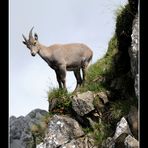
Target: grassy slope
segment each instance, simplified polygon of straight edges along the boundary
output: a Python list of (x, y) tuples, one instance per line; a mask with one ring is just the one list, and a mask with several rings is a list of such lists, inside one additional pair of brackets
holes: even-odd
[[(88, 70), (87, 74), (86, 83), (79, 90), (79, 92), (84, 92), (89, 90), (92, 91), (96, 92), (105, 91), (113, 91), (115, 97), (117, 92), (114, 92), (110, 87), (110, 82), (114, 77), (114, 58), (118, 51), (117, 46), (117, 39), (115, 35), (114, 35), (110, 41), (109, 43), (108, 50), (106, 54), (103, 58), (98, 60), (96, 63), (91, 65)], [(103, 140), (109, 136), (112, 136), (114, 132), (116, 124), (121, 118), (122, 116), (126, 116), (128, 113), (131, 105), (136, 105), (136, 102), (137, 103), (135, 98), (131, 96), (130, 98), (126, 98), (122, 99), (121, 98), (115, 99), (114, 98), (112, 102), (111, 100), (109, 106), (105, 112), (102, 112), (103, 116), (102, 122), (95, 125), (95, 130), (92, 131), (92, 130), (88, 128), (84, 128), (84, 131), (94, 137), (95, 140), (97, 145), (100, 146)], [(55, 108), (52, 112), (52, 114), (70, 114), (71, 108), (71, 103), (70, 99), (73, 94), (69, 93), (66, 93), (66, 92), (62, 90), (55, 89), (50, 91), (48, 95), (49, 101), (50, 102), (53, 98), (58, 98), (58, 100), (57, 104)]]

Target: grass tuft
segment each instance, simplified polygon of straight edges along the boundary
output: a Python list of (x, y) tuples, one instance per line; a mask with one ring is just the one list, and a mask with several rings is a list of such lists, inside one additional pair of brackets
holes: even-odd
[[(52, 114), (58, 113), (63, 114), (70, 111), (68, 110), (71, 110), (71, 99), (70, 96), (72, 95), (65, 90), (63, 89), (53, 89), (48, 92), (48, 95), (49, 107), (50, 105), (49, 109), (50, 113), (54, 113)], [(52, 110), (50, 110), (50, 108), (54, 103), (54, 106)]]

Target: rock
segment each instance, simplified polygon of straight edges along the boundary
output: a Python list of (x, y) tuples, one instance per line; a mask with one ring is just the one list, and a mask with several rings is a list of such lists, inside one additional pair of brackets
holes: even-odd
[(113, 138), (109, 137), (102, 143), (102, 148), (115, 148), (115, 142)]
[[(83, 137), (81, 137), (77, 139), (73, 139), (69, 142), (60, 146), (60, 148), (98, 148), (98, 146), (95, 146), (95, 142), (91, 137), (85, 136)], [(50, 147), (50, 145), (48, 145), (48, 147), (42, 143), (36, 146), (38, 147), (35, 148), (58, 148), (56, 147)]]
[(94, 98), (94, 94), (90, 91), (85, 92), (80, 94), (78, 94), (72, 97), (72, 107), (73, 109), (78, 115), (83, 116), (87, 114), (95, 109), (93, 103)]
[(10, 146), (15, 147), (15, 146), (17, 147), (22, 146), (20, 147), (25, 148), (26, 146), (25, 140), (26, 142), (26, 140), (31, 141), (32, 141), (32, 137), (31, 132), (28, 132), (29, 126), (28, 121), (25, 120), (25, 117), (21, 116), (17, 118), (10, 118)]
[(138, 56), (139, 48), (138, 50), (139, 38), (139, 28), (138, 13), (133, 21), (132, 33), (131, 35), (132, 41), (130, 50), (129, 51), (131, 59), (132, 57), (131, 64), (131, 68), (133, 76), (135, 76), (138, 72)]
[(10, 134), (9, 132), (10, 138), (10, 147), (13, 148), (24, 148), (28, 147), (32, 144), (33, 140), (31, 130), (32, 125), (35, 124), (39, 124), (41, 120), (41, 118), (45, 116), (47, 113), (46, 111), (38, 109), (34, 109), (36, 110), (31, 111), (29, 114), (24, 117), (25, 116), (21, 116), (17, 118), (15, 116), (11, 116), (10, 119)]
[(111, 83), (111, 86), (110, 87), (115, 89), (116, 90), (120, 90), (124, 87), (122, 85), (122, 81), (121, 77), (116, 77), (118, 78), (113, 79)]
[(115, 147), (118, 148), (125, 148), (124, 142), (125, 138), (129, 135), (127, 133), (123, 133), (116, 139), (115, 143)]
[(45, 148), (43, 147), (55, 148), (63, 145), (67, 143), (73, 139), (76, 139), (84, 135), (84, 133), (79, 125), (77, 121), (67, 116), (54, 115), (52, 119), (50, 120), (48, 128), (48, 132), (45, 138), (44, 143), (40, 143), (42, 144), (38, 145), (38, 148)]
[(103, 92), (103, 91), (98, 93), (95, 95), (99, 97), (100, 100), (101, 98), (102, 103), (105, 104), (109, 102), (108, 98), (108, 94), (111, 93), (109, 91), (105, 92)]
[(20, 140), (16, 139), (15, 139), (11, 142), (10, 147), (11, 148), (24, 148), (26, 147), (22, 146), (22, 144)]
[[(131, 137), (132, 134), (129, 127), (128, 123), (124, 117), (122, 117), (120, 121), (117, 124), (116, 130), (114, 136), (112, 137), (108, 137), (102, 144), (102, 148), (125, 148), (125, 142), (127, 146), (128, 145), (133, 145), (130, 142), (130, 138), (129, 141), (127, 137), (130, 136), (131, 139), (132, 135)], [(126, 147), (129, 148), (137, 148), (135, 147)]]
[(53, 98), (49, 100), (49, 110), (48, 108), (49, 112), (54, 111), (52, 110), (56, 107), (58, 100), (58, 98)]
[(115, 143), (115, 147), (118, 148), (124, 148), (124, 141), (126, 137), (126, 136), (130, 134), (131, 136), (131, 133), (128, 123), (124, 117), (121, 118), (121, 119), (117, 124), (116, 130), (114, 136), (113, 135), (113, 140)]
[(132, 106), (129, 113), (127, 118), (129, 125), (130, 128), (132, 133), (134, 136), (134, 137), (138, 138), (138, 111), (136, 107)]
[(125, 138), (124, 145), (125, 143), (125, 148), (139, 148), (139, 143), (135, 138), (130, 135), (129, 135)]
[(123, 116), (121, 119), (117, 124), (116, 130), (114, 135), (113, 138), (114, 140), (118, 140), (116, 139), (123, 134), (130, 134), (131, 136), (131, 132), (128, 124), (125, 118)]
[(81, 138), (79, 138), (75, 140), (75, 139), (70, 141), (70, 142), (61, 146), (61, 148), (98, 148), (98, 146), (95, 146), (94, 142), (95, 143), (93, 139), (87, 136)]
[(135, 90), (135, 93), (138, 99), (139, 96), (139, 74), (136, 74), (135, 78), (135, 82), (134, 86)]
[(108, 97), (109, 92), (107, 92), (109, 91), (105, 92), (101, 91), (103, 92), (99, 92), (95, 94), (95, 97), (93, 102), (95, 103), (93, 103), (95, 108), (99, 114), (101, 118), (101, 114), (103, 113), (101, 113), (103, 110), (106, 104), (109, 102)]
[(131, 48), (129, 48), (129, 52), (131, 64), (131, 69), (132, 75), (135, 80), (135, 93), (138, 99), (139, 95), (139, 91), (137, 90), (139, 90), (138, 86), (139, 88), (138, 84), (139, 80), (138, 77), (139, 79), (138, 68), (138, 59), (139, 47), (138, 49), (139, 43), (139, 18), (138, 13), (133, 21), (132, 33), (131, 37), (132, 39)]
[(39, 124), (40, 123), (40, 119), (47, 115), (49, 113), (47, 111), (39, 109), (36, 109), (30, 112), (30, 113), (26, 115), (25, 120), (29, 121), (29, 125), (30, 127), (34, 124)]
[(39, 144), (35, 147), (38, 148), (47, 148), (45, 144), (43, 142)]

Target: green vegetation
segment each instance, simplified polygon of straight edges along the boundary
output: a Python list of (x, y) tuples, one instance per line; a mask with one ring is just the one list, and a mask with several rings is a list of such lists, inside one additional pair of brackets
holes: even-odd
[(43, 142), (45, 135), (46, 132), (48, 128), (48, 123), (50, 119), (50, 115), (48, 114), (45, 116), (44, 116), (38, 124), (33, 124), (31, 127), (32, 139), (31, 143), (28, 143), (32, 145), (29, 147), (29, 144), (28, 147), (29, 148), (36, 148), (36, 146), (42, 142)]
[(103, 140), (107, 138), (109, 136), (111, 136), (111, 132), (112, 133), (110, 129), (110, 125), (102, 121), (103, 122), (95, 124), (95, 128), (94, 126), (95, 129), (93, 133), (93, 137), (95, 140), (95, 144), (100, 147), (101, 147)]
[(70, 96), (72, 95), (65, 90), (63, 89), (53, 89), (48, 92), (49, 110), (50, 114), (54, 114), (56, 113), (61, 114), (68, 113), (71, 109), (71, 101)]
[[(93, 129), (88, 127), (83, 129), (86, 134), (90, 134), (96, 141), (96, 145), (100, 147), (102, 142), (109, 136), (113, 136), (116, 124), (123, 116), (127, 116), (129, 112), (131, 106), (137, 106), (137, 99), (134, 94), (134, 82), (131, 76), (130, 67), (130, 58), (128, 52), (128, 50), (131, 44), (132, 23), (137, 10), (137, 0), (134, 1), (136, 5), (133, 5), (132, 0), (129, 0), (129, 5), (128, 3), (125, 7), (121, 7), (116, 13), (117, 16), (116, 21), (116, 28), (115, 33), (111, 39), (109, 43), (107, 52), (105, 56), (101, 59), (100, 59), (89, 67), (87, 72), (85, 84), (79, 88), (79, 92), (91, 91), (96, 92), (105, 91), (109, 91), (113, 93), (110, 98), (109, 105), (104, 109), (106, 110), (101, 110), (102, 114), (102, 118), (95, 123)], [(48, 97), (49, 105), (52, 109), (52, 111), (48, 110), (53, 114), (56, 113), (61, 114), (70, 113), (71, 109), (71, 96), (74, 95), (66, 92), (67, 91), (57, 89), (53, 89), (48, 92)], [(55, 105), (52, 108), (50, 104), (54, 104), (55, 101)], [(113, 88), (111, 85), (114, 83)]]
[(98, 124), (97, 122), (93, 125), (93, 129), (91, 128), (87, 128), (83, 129), (86, 134), (89, 134), (87, 135), (95, 140), (95, 143), (93, 143), (99, 147), (101, 147), (101, 145), (104, 139), (108, 138), (107, 137), (112, 135), (113, 133), (113, 132), (110, 127), (110, 124), (108, 124), (103, 121), (98, 121)]
[[(86, 78), (86, 83), (79, 90), (79, 92), (84, 92), (89, 90), (92, 91), (97, 92), (111, 90), (112, 92), (112, 89), (110, 89), (110, 84), (109, 82), (114, 79), (115, 75), (115, 64), (114, 59), (117, 53), (118, 53), (117, 38), (115, 34), (110, 41), (109, 43), (108, 50), (105, 56), (94, 64), (89, 67)], [(94, 129), (91, 128), (93, 127), (87, 128), (83, 128), (84, 132), (91, 135), (95, 140), (97, 146), (101, 146), (102, 141), (106, 139), (108, 136), (112, 136), (115, 129), (115, 127), (117, 123), (121, 118), (121, 117), (126, 116), (129, 111), (131, 105), (136, 104), (135, 101), (137, 99), (133, 98), (129, 99), (125, 98), (124, 99), (118, 98), (117, 100), (115, 99), (114, 101), (110, 101), (110, 104), (107, 110), (103, 111), (102, 109), (102, 117), (101, 122), (96, 123)], [(65, 92), (67, 91), (56, 89), (52, 89), (48, 94), (48, 96), (49, 104), (52, 100), (57, 98), (57, 102), (55, 108), (52, 112), (53, 114), (57, 113), (60, 114), (68, 113), (68, 111), (71, 111), (71, 98), (72, 94)], [(123, 75), (122, 77), (125, 79), (120, 79), (123, 81), (120, 81), (122, 86), (126, 86), (121, 89), (128, 88), (130, 87), (126, 87), (131, 85), (127, 84), (130, 83), (130, 78), (128, 77), (128, 81), (124, 80), (127, 79), (127, 77)], [(116, 91), (115, 94), (116, 96)]]
[[(114, 71), (115, 69), (114, 63), (114, 59), (117, 53), (118, 53), (117, 38), (115, 34), (110, 41), (109, 43), (108, 50), (105, 56), (94, 64), (89, 67), (87, 74), (86, 83), (79, 90), (80, 92), (84, 92), (89, 90), (92, 91), (97, 92), (110, 90), (110, 83), (107, 83), (108, 81), (113, 79), (115, 75)], [(95, 123), (93, 130), (92, 127), (88, 128), (83, 128), (84, 132), (92, 135), (96, 142), (96, 145), (101, 146), (102, 141), (106, 139), (108, 136), (112, 136), (114, 131), (114, 129), (117, 123), (121, 118), (121, 117), (126, 116), (129, 111), (131, 105), (137, 104), (135, 102), (136, 99), (132, 97), (131, 99), (124, 98), (124, 99), (119, 98), (114, 100), (115, 101), (110, 101), (110, 104), (107, 110), (103, 111), (102, 109), (102, 117), (101, 122)], [(52, 89), (48, 94), (48, 96), (49, 104), (52, 100), (57, 98), (57, 102), (55, 107), (52, 111), (53, 114), (57, 113), (60, 114), (68, 113), (68, 111), (71, 111), (71, 96), (74, 94), (71, 94), (63, 90), (56, 89)], [(124, 82), (120, 85), (127, 87), (129, 85), (130, 79), (127, 81), (125, 81), (126, 76), (123, 76), (124, 79), (121, 80), (124, 80), (119, 82)]]
[(109, 75), (111, 78), (113, 71), (114, 67), (113, 66), (113, 57), (117, 52), (117, 40), (115, 34), (110, 41), (109, 44), (108, 50), (105, 56), (89, 67), (87, 73), (86, 77), (86, 81), (84, 85), (79, 91), (82, 92), (88, 91), (88, 90), (97, 92), (100, 91), (104, 91), (106, 90), (107, 84), (105, 81), (105, 80)]
[(138, 6), (137, 5), (138, 1), (136, 0), (129, 0), (129, 3), (123, 7), (122, 7), (117, 11), (116, 26), (115, 32), (117, 37), (117, 47), (119, 52), (117, 58), (116, 56), (115, 67), (116, 76), (119, 76), (126, 73), (130, 70), (130, 59), (128, 51), (131, 44), (131, 40), (132, 28), (133, 20), (137, 11)]
[(126, 117), (129, 112), (129, 111), (132, 105), (133, 106), (137, 106), (137, 99), (132, 97), (128, 99), (115, 100), (117, 101), (115, 101), (110, 103), (109, 113), (110, 112), (108, 119), (107, 119), (109, 123), (113, 125), (117, 123), (123, 116)]

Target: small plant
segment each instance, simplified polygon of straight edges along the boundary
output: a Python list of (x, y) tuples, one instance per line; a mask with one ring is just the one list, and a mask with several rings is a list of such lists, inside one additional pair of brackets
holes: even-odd
[(50, 114), (47, 114), (41, 118), (39, 123), (35, 124), (32, 125), (30, 129), (30, 130), (32, 134), (32, 144), (31, 145), (33, 146), (29, 147), (28, 145), (28, 148), (36, 148), (36, 145), (42, 142), (43, 142), (43, 140), (47, 131), (48, 127), (48, 125), (50, 118)]
[(112, 133), (110, 129), (110, 125), (104, 122), (104, 121), (100, 121), (102, 122), (96, 123), (94, 125), (94, 130), (91, 134), (93, 138), (95, 141), (95, 145), (98, 145), (96, 146), (101, 147), (102, 141), (105, 140), (109, 135), (110, 137)]
[[(91, 65), (88, 69), (86, 76), (86, 81), (84, 85), (84, 86), (79, 89), (80, 92), (83, 92), (88, 90), (97, 92), (100, 91), (104, 91), (108, 88), (107, 84), (103, 79), (107, 77), (112, 77), (114, 69), (114, 65), (113, 61), (114, 56), (117, 52), (117, 39), (115, 34), (110, 41), (109, 44), (107, 52), (105, 56), (97, 61), (97, 62)], [(96, 81), (100, 79), (100, 81)]]
[(83, 130), (85, 134), (92, 133), (93, 131), (94, 130), (90, 127), (86, 127), (88, 128), (83, 128)]
[(121, 6), (118, 8), (117, 9), (114, 14), (116, 17), (120, 15), (121, 15), (122, 12), (125, 7), (126, 6)]
[(38, 144), (42, 142), (43, 142), (45, 135), (45, 131), (46, 133), (47, 128), (46, 124), (43, 122), (39, 123), (41, 124), (36, 124), (32, 125), (31, 130), (32, 135), (33, 139), (33, 147), (34, 147)]
[(66, 96), (68, 95), (67, 91), (64, 89), (60, 89), (52, 88), (54, 89), (50, 89), (50, 91), (48, 93), (48, 98), (49, 100), (56, 97), (56, 98)]
[(54, 113), (58, 113), (62, 114), (66, 112), (68, 112), (69, 109), (71, 109), (71, 102), (70, 95), (66, 90), (62, 89), (53, 89), (49, 91), (48, 94), (49, 108), (49, 112)]
[(129, 113), (131, 105), (132, 106), (137, 106), (138, 100), (137, 102), (136, 98), (132, 98), (134, 97), (127, 99), (117, 100), (113, 102), (110, 102), (109, 115), (110, 113), (108, 120), (108, 122), (114, 126), (116, 126), (113, 124), (115, 124), (122, 118), (120, 117), (127, 116), (128, 112)]

